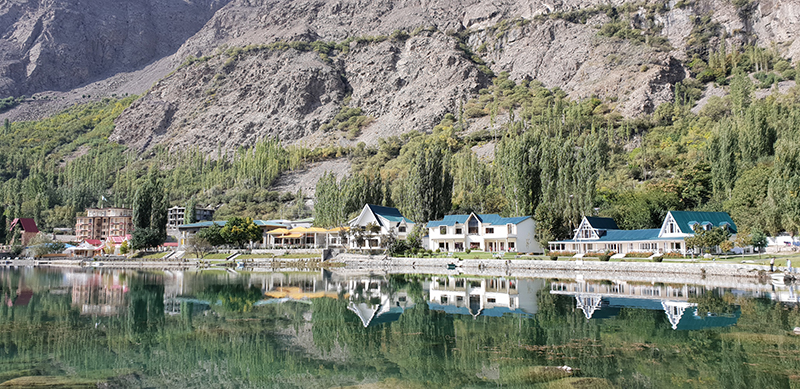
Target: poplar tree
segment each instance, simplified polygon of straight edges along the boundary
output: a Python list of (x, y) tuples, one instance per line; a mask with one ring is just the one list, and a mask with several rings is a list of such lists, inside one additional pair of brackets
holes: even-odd
[(166, 239), (167, 209), (167, 200), (164, 191), (163, 185), (156, 175), (155, 169), (151, 169), (146, 181), (141, 185), (134, 196), (133, 219), (134, 229), (131, 241), (131, 248), (135, 250), (153, 247), (163, 244)]
[(401, 209), (404, 215), (417, 223), (421, 223), (442, 218), (451, 208), (453, 182), (449, 167), (449, 157), (446, 150), (436, 144), (423, 144), (414, 155), (404, 186), (404, 195), (401, 201), (402, 205)]

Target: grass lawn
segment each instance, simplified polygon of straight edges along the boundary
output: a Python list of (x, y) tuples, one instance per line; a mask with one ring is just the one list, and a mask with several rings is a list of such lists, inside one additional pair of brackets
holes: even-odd
[[(226, 259), (229, 255), (230, 254), (222, 253), (214, 253), (206, 255), (203, 259), (205, 260), (214, 259)], [(184, 256), (184, 258), (189, 259), (197, 259), (197, 255), (188, 253)]]
[(134, 257), (137, 259), (160, 259), (172, 252), (167, 251), (169, 252), (161, 252), (144, 255)]

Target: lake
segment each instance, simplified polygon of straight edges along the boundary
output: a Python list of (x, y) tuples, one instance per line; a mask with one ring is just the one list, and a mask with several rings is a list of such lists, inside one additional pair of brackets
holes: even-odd
[(304, 273), (255, 273), (216, 271), (152, 271), (27, 268), (0, 268), (3, 302), (0, 312), (0, 382), (22, 386), (143, 388), (179, 387), (376, 388), (540, 387), (545, 388), (800, 388), (800, 338), (792, 330), (800, 325), (797, 294), (793, 285), (737, 284), (729, 287), (602, 280), (412, 275), (368, 275), (324, 270)]

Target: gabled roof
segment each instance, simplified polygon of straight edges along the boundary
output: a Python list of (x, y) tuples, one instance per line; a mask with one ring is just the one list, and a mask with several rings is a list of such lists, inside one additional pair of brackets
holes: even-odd
[(659, 237), (660, 229), (621, 230), (609, 229), (611, 230), (606, 230), (605, 234), (600, 235), (599, 239), (576, 239), (560, 241), (553, 243), (570, 243), (583, 242), (587, 243), (600, 242), (639, 241), (654, 240), (660, 239)]
[[(475, 215), (481, 223), (486, 224), (496, 225), (517, 224), (530, 218), (530, 216), (514, 217), (510, 217), (506, 218), (502, 217), (497, 214), (475, 214)], [(461, 214), (459, 215), (447, 215), (442, 220), (436, 221), (431, 221), (425, 226), (428, 228), (432, 228), (442, 226), (452, 226), (456, 224), (465, 224), (470, 215)]]
[(34, 233), (38, 233), (39, 231), (37, 227), (34, 219), (30, 218), (15, 218), (10, 225), (9, 231), (12, 231), (19, 223), (24, 232)]
[(705, 212), (683, 211), (670, 211), (670, 213), (682, 232), (690, 234), (693, 233), (691, 224), (698, 223), (702, 225), (709, 223), (715, 227), (719, 227), (727, 223), (732, 234), (733, 233), (737, 233), (737, 228), (734, 222), (726, 212)]
[(103, 244), (101, 240), (91, 239), (85, 239), (84, 242), (93, 246), (96, 247), (102, 246)]
[(380, 205), (367, 204), (367, 207), (377, 216), (383, 217), (385, 219), (391, 222), (400, 222), (404, 221), (407, 223), (415, 223), (402, 215), (398, 209), (390, 207), (378, 206)]
[(611, 230), (620, 230), (617, 224), (613, 218), (601, 217), (592, 217), (586, 216), (585, 218), (592, 227), (596, 229)]

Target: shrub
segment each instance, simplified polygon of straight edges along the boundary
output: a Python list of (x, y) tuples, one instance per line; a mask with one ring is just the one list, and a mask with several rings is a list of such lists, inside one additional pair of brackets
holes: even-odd
[(551, 254), (550, 257), (551, 260), (553, 261), (557, 261), (559, 257), (560, 256)]
[(625, 255), (625, 258), (648, 258), (653, 255), (653, 252), (630, 252)]
[(612, 256), (607, 253), (606, 253), (599, 256), (599, 260), (602, 261), (606, 262), (610, 260), (611, 257)]
[(466, 250), (465, 248), (465, 253), (467, 254), (471, 253), (471, 249), (467, 248)]
[(652, 261), (655, 262), (662, 262), (663, 260), (663, 256), (655, 256), (657, 257), (653, 257)]

